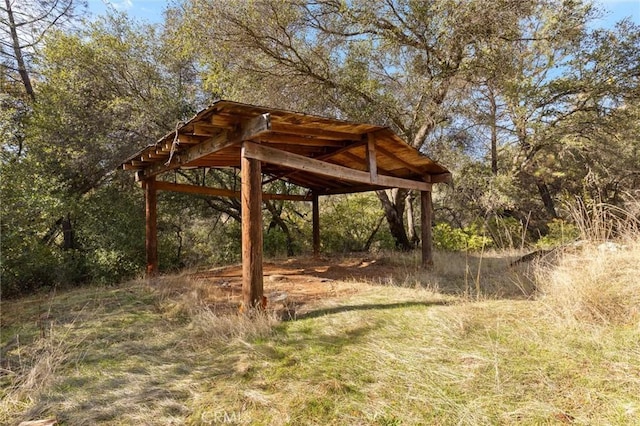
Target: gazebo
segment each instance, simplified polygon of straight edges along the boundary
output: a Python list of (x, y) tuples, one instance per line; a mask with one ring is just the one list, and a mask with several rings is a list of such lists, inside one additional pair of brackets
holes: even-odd
[[(319, 196), (397, 188), (419, 190), (421, 194), (422, 262), (425, 267), (432, 266), (431, 193), (433, 183), (451, 182), (451, 172), (403, 141), (389, 128), (221, 100), (198, 113), (189, 121), (124, 161), (123, 169), (134, 171), (145, 192), (146, 208), (146, 271), (148, 278), (158, 274), (157, 235), (157, 191), (162, 190), (204, 195), (236, 197), (241, 198), (242, 240), (243, 299), (245, 306), (256, 306), (263, 300), (263, 258), (262, 199), (284, 199), (312, 203), (313, 252), (318, 255), (320, 248)], [(241, 191), (177, 183), (159, 179), (161, 175), (178, 168), (240, 168)], [(307, 189), (306, 195), (263, 193), (262, 186), (276, 180), (283, 180)]]

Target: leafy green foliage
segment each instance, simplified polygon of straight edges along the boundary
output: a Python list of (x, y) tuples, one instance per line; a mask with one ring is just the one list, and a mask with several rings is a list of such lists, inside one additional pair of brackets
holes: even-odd
[(374, 246), (381, 249), (393, 248), (393, 243), (388, 232), (381, 232), (380, 224), (384, 217), (376, 198), (371, 194), (355, 194), (351, 195), (334, 197), (321, 201), (321, 240), (323, 250), (330, 252), (346, 252), (367, 250)]
[(116, 283), (133, 276), (139, 272), (141, 267), (144, 263), (144, 215), (142, 198), (140, 192), (123, 191), (116, 183), (98, 189), (82, 200), (76, 224), (78, 243), (86, 259), (91, 281), (103, 283)]
[(492, 240), (483, 233), (481, 227), (475, 224), (461, 229), (452, 227), (449, 224), (441, 222), (434, 227), (433, 234), (433, 242), (435, 247), (447, 251), (479, 251), (489, 247), (493, 244)]
[(0, 279), (3, 295), (8, 296), (30, 291), (42, 286), (54, 285), (57, 267), (63, 263), (59, 252), (42, 241), (50, 238), (48, 224), (55, 222), (60, 206), (59, 200), (49, 195), (51, 190), (61, 185), (54, 179), (45, 179), (41, 176), (31, 174), (28, 170), (28, 163), (20, 162), (3, 163), (0, 175), (0, 215), (2, 219), (0, 223), (2, 263)]
[(548, 233), (540, 238), (536, 243), (537, 246), (543, 248), (548, 248), (566, 244), (576, 240), (580, 235), (580, 230), (576, 225), (561, 219), (554, 219), (548, 223)]
[[(2, 139), (2, 289), (7, 294), (29, 291), (45, 286), (78, 284), (89, 281), (118, 282), (139, 272), (144, 264), (144, 215), (140, 192), (132, 184), (129, 177), (115, 176), (114, 171), (123, 159), (140, 147), (149, 144), (193, 111), (196, 91), (192, 90), (188, 64), (178, 62), (168, 55), (155, 29), (136, 24), (121, 15), (111, 15), (94, 21), (78, 32), (51, 31), (36, 62), (40, 77), (37, 87), (37, 102), (28, 103), (3, 95), (1, 102), (9, 107), (0, 114), (0, 135)], [(177, 240), (162, 234), (159, 245), (165, 266), (172, 267), (178, 264)]]

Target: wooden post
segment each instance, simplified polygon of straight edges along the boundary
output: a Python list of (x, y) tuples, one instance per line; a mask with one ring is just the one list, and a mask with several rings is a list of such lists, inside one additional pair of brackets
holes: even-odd
[(146, 271), (146, 276), (148, 279), (152, 279), (158, 275), (157, 224), (157, 195), (156, 182), (155, 178), (150, 178), (144, 181), (145, 195), (146, 225), (146, 258), (147, 262)]
[(317, 193), (312, 193), (312, 231), (313, 249), (313, 253), (314, 257), (318, 257), (320, 253), (320, 232), (319, 209), (319, 197)]
[(421, 222), (422, 256), (422, 266), (427, 269), (431, 269), (433, 265), (432, 230), (432, 197), (430, 191), (421, 191)]
[(370, 179), (371, 183), (376, 183), (378, 179), (377, 164), (376, 154), (375, 137), (374, 133), (367, 133), (367, 149), (366, 154), (368, 166), (368, 170), (370, 174)]
[(263, 295), (263, 264), (262, 202), (261, 161), (254, 159), (246, 158), (243, 145), (241, 163), (241, 197), (242, 219), (242, 253), (243, 281), (242, 288), (244, 305), (245, 309), (261, 306)]

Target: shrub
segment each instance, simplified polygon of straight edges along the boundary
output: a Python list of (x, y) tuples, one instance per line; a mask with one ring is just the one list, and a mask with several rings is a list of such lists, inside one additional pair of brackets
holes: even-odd
[(547, 223), (548, 233), (540, 238), (535, 245), (541, 248), (548, 248), (566, 244), (579, 238), (580, 232), (577, 226), (561, 219), (554, 219)]
[(491, 236), (492, 240), (496, 248), (507, 248), (511, 249), (516, 248), (520, 248), (524, 242), (523, 238), (524, 234), (523, 224), (517, 219), (513, 217), (503, 217), (497, 216), (488, 221), (487, 228), (488, 232)]
[(59, 254), (55, 248), (42, 244), (35, 239), (27, 239), (15, 244), (9, 241), (5, 234), (2, 243), (2, 256), (0, 281), (2, 297), (12, 297), (32, 292), (42, 287), (48, 287), (56, 284), (56, 274), (52, 273), (61, 263)]
[(447, 251), (477, 251), (492, 245), (492, 240), (484, 235), (478, 225), (474, 224), (461, 229), (452, 227), (446, 223), (437, 223), (433, 232), (433, 242), (435, 247)]
[(345, 252), (366, 250), (374, 246), (381, 249), (394, 247), (389, 234), (384, 233), (382, 228), (387, 228), (379, 201), (373, 194), (352, 194), (343, 196), (334, 196), (321, 203), (321, 238), (324, 251), (332, 252)]

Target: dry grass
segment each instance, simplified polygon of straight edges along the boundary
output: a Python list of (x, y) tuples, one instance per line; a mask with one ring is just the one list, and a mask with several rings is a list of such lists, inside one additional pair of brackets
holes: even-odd
[[(376, 260), (385, 277), (367, 282), (331, 281), (324, 295), (298, 307), (293, 320), (281, 321), (282, 313), (272, 309), (253, 318), (237, 314), (237, 300), (214, 291), (211, 283), (188, 275), (166, 277), (151, 288), (139, 281), (116, 288), (81, 289), (44, 299), (35, 297), (18, 300), (2, 308), (3, 379), (0, 424), (47, 417), (69, 425), (98, 424), (191, 425), (234, 424), (290, 425), (307, 424), (413, 425), (432, 424), (455, 425), (640, 424), (640, 329), (638, 285), (640, 238), (626, 235), (624, 251), (606, 252), (593, 248), (565, 255), (556, 266), (508, 267), (513, 257), (491, 252), (476, 256), (438, 253), (434, 272), (419, 269), (417, 255), (388, 255)], [(44, 338), (37, 320), (45, 311), (49, 321)], [(10, 346), (13, 336), (19, 336), (19, 346)]]
[(6, 386), (4, 390), (3, 401), (10, 410), (19, 411), (28, 407), (35, 402), (34, 396), (40, 393), (54, 382), (61, 367), (68, 361), (73, 348), (69, 347), (69, 341), (65, 335), (60, 335), (53, 327), (48, 330), (49, 335), (45, 338), (41, 338), (29, 345), (22, 346), (17, 337), (12, 341), (16, 344), (13, 355), (17, 358), (13, 365), (7, 365), (3, 370)]
[(502, 252), (488, 251), (479, 253), (469, 253), (435, 252), (434, 257), (434, 266), (432, 270), (426, 271), (420, 267), (421, 262), (419, 253), (389, 253), (385, 255), (384, 260), (394, 267), (395, 271), (391, 278), (386, 284), (407, 287), (419, 287), (428, 289), (434, 292), (453, 295), (467, 299), (493, 299), (510, 298), (519, 299), (533, 296), (535, 289), (535, 284), (530, 275), (525, 273), (528, 269), (527, 265), (511, 268), (510, 263), (523, 254), (519, 252), (508, 251)]
[(612, 246), (616, 251), (612, 251), (605, 246), (591, 245), (576, 253), (566, 253), (560, 258), (557, 266), (543, 266), (538, 269), (536, 275), (542, 302), (562, 320), (570, 324), (588, 323), (605, 325), (610, 324), (631, 325), (636, 324), (640, 331), (640, 281), (638, 277), (640, 261), (640, 241), (627, 241), (627, 245)]
[(579, 248), (562, 252), (556, 265), (539, 265), (535, 272), (537, 287), (541, 294), (541, 300), (560, 321), (569, 325), (588, 324), (609, 325), (607, 324), (637, 325), (640, 330), (640, 281), (638, 277), (640, 266), (640, 202), (633, 201), (624, 209), (600, 203), (587, 207), (583, 202), (577, 202), (570, 210), (581, 232), (582, 243)]

